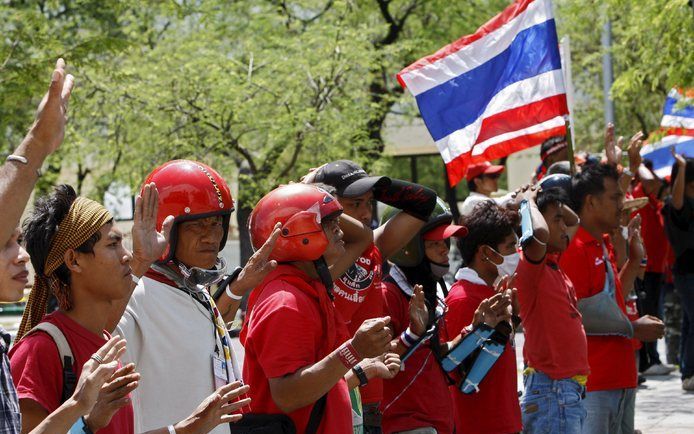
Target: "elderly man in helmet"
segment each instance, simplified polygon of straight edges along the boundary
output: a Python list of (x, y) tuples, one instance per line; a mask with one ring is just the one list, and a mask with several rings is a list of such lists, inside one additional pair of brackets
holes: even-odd
[[(280, 263), (252, 293), (249, 299), (247, 321), (240, 336), (245, 347), (244, 376), (251, 386), (252, 412), (266, 415), (268, 422), (278, 424), (287, 414), (298, 433), (353, 434), (353, 422), (348, 387), (354, 387), (372, 377), (391, 378), (399, 369), (398, 357), (386, 358), (385, 363), (371, 359), (388, 351), (392, 335), (388, 325), (389, 317), (365, 320), (351, 336), (333, 301), (333, 276), (340, 276), (361, 254), (364, 246), (346, 251), (341, 224), (342, 206), (331, 194), (315, 186), (302, 184), (291, 184), (275, 189), (258, 202), (251, 215), (249, 229), (254, 246), (261, 246), (270, 238), (277, 223), (283, 227), (270, 258)], [(278, 428), (272, 432), (286, 432)]]
[[(156, 168), (146, 179), (145, 186), (153, 182), (159, 193), (157, 228), (172, 224), (168, 249), (140, 280), (131, 297), (124, 299), (127, 305), (115, 331), (128, 340), (128, 348), (123, 361), (135, 363), (141, 375), (139, 386), (132, 395), (136, 432), (143, 432), (185, 417), (204, 399), (221, 386), (240, 380), (240, 372), (231, 347), (231, 342), (221, 314), (209, 292), (210, 285), (217, 283), (225, 276), (226, 266), (219, 253), (226, 243), (230, 218), (234, 205), (227, 183), (215, 170), (201, 163), (185, 160), (175, 160)], [(236, 279), (223, 297), (235, 298), (226, 302), (227, 306), (237, 306), (242, 295), (260, 281), (276, 264), (266, 260), (276, 234), (269, 237), (267, 248), (260, 249), (243, 269), (235, 272)], [(211, 431), (216, 434), (229, 433), (231, 428), (227, 424), (218, 426)], [(165, 216), (173, 216), (173, 222), (163, 220)]]

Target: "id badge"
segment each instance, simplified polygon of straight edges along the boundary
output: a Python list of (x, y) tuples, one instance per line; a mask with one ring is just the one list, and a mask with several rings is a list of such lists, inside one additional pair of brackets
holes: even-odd
[(228, 380), (227, 363), (222, 357), (217, 354), (213, 353), (212, 358), (213, 371), (214, 375), (215, 389), (217, 389), (227, 384), (228, 384)]

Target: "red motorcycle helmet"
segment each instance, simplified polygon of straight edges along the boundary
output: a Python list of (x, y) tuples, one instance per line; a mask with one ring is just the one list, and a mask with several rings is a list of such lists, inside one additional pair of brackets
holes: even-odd
[(159, 196), (159, 205), (157, 219), (157, 230), (161, 230), (164, 219), (170, 215), (174, 216), (174, 222), (171, 232), (169, 246), (158, 262), (166, 263), (173, 259), (177, 238), (177, 224), (184, 221), (222, 215), (224, 232), (219, 249), (223, 248), (227, 240), (230, 216), (234, 209), (234, 204), (228, 185), (220, 175), (213, 169), (205, 164), (189, 160), (173, 160), (162, 165), (153, 170), (144, 181), (144, 185), (154, 182), (157, 188)]
[(277, 222), (282, 224), (281, 233), (269, 258), (281, 262), (304, 261), (314, 261), (320, 258), (327, 248), (329, 242), (321, 224), (322, 219), (341, 214), (343, 209), (337, 200), (327, 192), (315, 186), (299, 183), (280, 186), (263, 197), (256, 205), (251, 214), (249, 221), (249, 231), (254, 249), (259, 249), (271, 235)]

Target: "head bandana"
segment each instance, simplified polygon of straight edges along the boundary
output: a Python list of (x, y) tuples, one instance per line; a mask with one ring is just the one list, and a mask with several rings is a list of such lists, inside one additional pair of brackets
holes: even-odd
[(68, 250), (76, 249), (88, 240), (113, 218), (107, 209), (97, 202), (78, 196), (72, 204), (68, 213), (60, 224), (51, 244), (42, 275), (36, 274), (33, 287), (30, 294), (15, 341), (16, 342), (37, 324), (38, 324), (46, 313), (47, 303), (49, 296), (49, 287), (55, 296), (67, 294), (68, 288), (53, 274), (64, 262), (64, 255)]

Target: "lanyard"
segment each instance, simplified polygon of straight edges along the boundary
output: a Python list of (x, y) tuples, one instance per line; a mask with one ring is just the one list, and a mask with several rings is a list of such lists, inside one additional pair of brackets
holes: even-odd
[(231, 351), (230, 342), (226, 330), (226, 326), (218, 309), (212, 297), (207, 297), (211, 308), (213, 320), (215, 327), (215, 331), (217, 336), (221, 342), (227, 369), (227, 380), (230, 382), (238, 377), (234, 371), (233, 361), (231, 355)]

